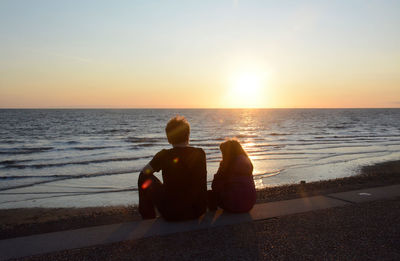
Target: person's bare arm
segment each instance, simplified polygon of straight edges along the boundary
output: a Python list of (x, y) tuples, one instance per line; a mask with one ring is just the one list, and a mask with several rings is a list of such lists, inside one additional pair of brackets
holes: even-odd
[(142, 170), (141, 172), (147, 175), (151, 175), (155, 172), (154, 171), (150, 164), (147, 164)]

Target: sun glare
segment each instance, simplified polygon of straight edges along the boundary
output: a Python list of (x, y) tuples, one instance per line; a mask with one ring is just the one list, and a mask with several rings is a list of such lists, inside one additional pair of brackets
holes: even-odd
[(230, 86), (228, 90), (228, 95), (229, 99), (228, 103), (230, 107), (245, 108), (251, 108), (262, 107), (261, 100), (262, 102), (263, 89), (265, 88), (264, 84), (265, 84), (264, 80), (259, 74), (250, 72), (236, 74), (231, 80)]
[(248, 98), (252, 98), (256, 96), (261, 86), (260, 78), (256, 75), (255, 74), (245, 73), (247, 74), (239, 75), (239, 77), (235, 80), (233, 91), (237, 97)]

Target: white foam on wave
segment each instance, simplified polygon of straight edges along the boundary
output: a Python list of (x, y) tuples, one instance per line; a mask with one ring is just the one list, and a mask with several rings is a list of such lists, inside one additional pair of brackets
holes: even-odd
[[(169, 147), (164, 134), (165, 123), (173, 116), (181, 114), (187, 117), (191, 125), (192, 144), (205, 150), (207, 154), (208, 185), (217, 171), (221, 155), (218, 146), (227, 137), (238, 137), (253, 162), (256, 183), (258, 187), (295, 183), (301, 180), (309, 181), (354, 175), (360, 165), (373, 163), (400, 158), (400, 109), (386, 110), (300, 110), (117, 110), (0, 110), (0, 120), (2, 124), (2, 131), (0, 135), (0, 208), (44, 206), (92, 206), (132, 203), (137, 202), (136, 185), (138, 172), (158, 150)], [(122, 195), (131, 195), (128, 200)]]

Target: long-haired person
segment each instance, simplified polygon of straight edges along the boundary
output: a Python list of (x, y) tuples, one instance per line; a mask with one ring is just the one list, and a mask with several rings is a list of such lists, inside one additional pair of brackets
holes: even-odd
[(254, 206), (256, 199), (256, 191), (252, 173), (253, 171), (253, 166), (247, 154), (242, 147), (238, 140), (234, 139), (230, 139), (220, 144), (220, 149), (222, 153), (222, 159), (218, 170), (214, 177), (212, 184), (212, 191), (208, 191), (209, 208), (214, 211), (218, 206), (227, 211), (236, 213), (247, 212)]

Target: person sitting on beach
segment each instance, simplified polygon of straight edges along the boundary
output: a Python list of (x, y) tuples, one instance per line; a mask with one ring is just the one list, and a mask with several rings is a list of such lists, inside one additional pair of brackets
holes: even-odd
[[(140, 174), (138, 179), (139, 197), (139, 211), (143, 219), (151, 219), (156, 217), (155, 206), (163, 218), (168, 221), (176, 221), (194, 219), (199, 217), (206, 212), (207, 206), (207, 181), (206, 158), (205, 153), (202, 149), (189, 146), (190, 125), (184, 117), (180, 116), (176, 116), (169, 121), (165, 129), (168, 141), (172, 145), (172, 149), (164, 149), (158, 152), (149, 163), (143, 169)], [(162, 175), (163, 183), (152, 173), (162, 170)]]
[(238, 213), (247, 212), (254, 206), (256, 199), (256, 193), (255, 186), (252, 174), (253, 166), (248, 156), (237, 139), (230, 139), (220, 144), (220, 149), (222, 153), (222, 160), (212, 182), (212, 190), (208, 191), (209, 209), (212, 210), (216, 210), (218, 206), (229, 212)]

